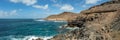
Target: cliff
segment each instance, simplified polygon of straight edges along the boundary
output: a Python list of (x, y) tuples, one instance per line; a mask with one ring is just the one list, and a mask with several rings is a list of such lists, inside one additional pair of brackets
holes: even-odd
[(120, 38), (120, 8), (119, 10), (120, 6), (120, 1), (110, 1), (105, 3), (89, 8), (91, 9), (89, 9), (85, 10), (80, 13), (78, 17), (74, 20), (69, 21), (68, 24), (69, 27), (77, 27), (79, 28), (68, 32), (64, 34), (60, 34), (55, 36), (51, 39), (49, 40), (120, 40), (119, 36)]
[(57, 15), (51, 15), (44, 19), (46, 20), (59, 21), (65, 21), (74, 19), (78, 16), (77, 15), (76, 13), (68, 12), (65, 12), (61, 13)]
[[(61, 34), (57, 35), (50, 39), (48, 40), (120, 40), (120, 0), (115, 0), (117, 1), (112, 1), (106, 2), (102, 4), (94, 6), (86, 10), (80, 12), (80, 14), (77, 14), (77, 17), (69, 21), (68, 22), (67, 26), (65, 27), (77, 27), (77, 29), (75, 29), (65, 33), (66, 34)], [(70, 18), (72, 17), (65, 16), (64, 17)], [(41, 39), (36, 39), (39, 40), (43, 40)]]

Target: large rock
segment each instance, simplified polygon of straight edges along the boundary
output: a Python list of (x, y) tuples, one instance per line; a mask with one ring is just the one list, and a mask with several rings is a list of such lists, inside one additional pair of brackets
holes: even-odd
[(111, 2), (107, 2), (102, 4), (98, 6), (99, 5), (90, 8), (90, 9), (82, 11), (79, 15), (79, 17), (78, 17), (74, 20), (68, 22), (68, 26), (69, 26), (73, 27), (71, 26), (78, 27), (80, 28), (78, 29), (76, 29), (68, 32), (64, 34), (57, 35), (50, 40), (120, 40), (119, 36), (120, 38), (120, 8), (119, 10), (120, 6), (120, 2), (118, 1), (109, 1)]
[(44, 19), (46, 20), (59, 21), (66, 21), (74, 19), (78, 16), (77, 15), (76, 13), (68, 12), (64, 12), (62, 13), (57, 15), (53, 15), (49, 16), (46, 18)]

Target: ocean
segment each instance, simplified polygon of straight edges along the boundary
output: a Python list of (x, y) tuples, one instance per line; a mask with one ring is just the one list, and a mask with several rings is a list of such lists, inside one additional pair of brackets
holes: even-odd
[(69, 30), (67, 29), (63, 29), (61, 30), (60, 26), (61, 28), (61, 26), (66, 24), (66, 22), (61, 22), (57, 21), (59, 22), (53, 21), (47, 21), (41, 20), (27, 19), (0, 19), (0, 40), (30, 40), (38, 38), (43, 38), (45, 40), (51, 38), (55, 35), (59, 34), (64, 33)]

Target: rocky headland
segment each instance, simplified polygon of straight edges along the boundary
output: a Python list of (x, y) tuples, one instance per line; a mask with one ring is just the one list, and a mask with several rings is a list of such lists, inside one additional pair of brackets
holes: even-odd
[(63, 21), (72, 20), (76, 18), (77, 17), (77, 13), (68, 12), (64, 12), (56, 15), (51, 15), (46, 18), (45, 19), (45, 20), (56, 21)]
[[(104, 4), (97, 5), (86, 10), (80, 12), (80, 14), (73, 20), (68, 21), (67, 27), (78, 27), (78, 28), (65, 33), (66, 34), (61, 34), (57, 35), (50, 39), (48, 40), (120, 40), (120, 1), (118, 0), (116, 1), (111, 1), (103, 3)], [(72, 18), (70, 17), (66, 16), (68, 17), (66, 18)]]

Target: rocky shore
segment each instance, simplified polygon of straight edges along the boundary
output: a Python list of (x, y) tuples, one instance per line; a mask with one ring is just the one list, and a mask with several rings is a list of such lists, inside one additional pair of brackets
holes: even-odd
[(57, 35), (50, 39), (48, 40), (120, 40), (120, 1), (118, 0), (116, 1), (111, 1), (95, 6), (90, 8), (86, 10), (80, 12), (80, 13), (74, 20), (68, 21), (68, 22), (67, 26), (72, 27), (77, 27), (79, 28), (68, 32), (64, 34), (61, 34)]

